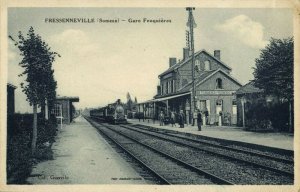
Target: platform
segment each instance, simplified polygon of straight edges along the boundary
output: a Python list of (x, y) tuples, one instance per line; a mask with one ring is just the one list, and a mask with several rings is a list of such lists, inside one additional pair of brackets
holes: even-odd
[(30, 184), (145, 184), (149, 181), (144, 180), (131, 166), (129, 163), (124, 160), (90, 124), (80, 115), (75, 121), (69, 125), (65, 125), (62, 129), (60, 129), (56, 138), (56, 142), (51, 146), (54, 153), (54, 160), (45, 161), (38, 164), (33, 168), (31, 175), (27, 180)]
[(197, 126), (185, 125), (185, 128), (179, 128), (179, 126), (177, 123), (175, 128), (170, 125), (159, 126), (159, 121), (156, 121), (153, 124), (153, 120), (149, 120), (147, 119), (143, 121), (142, 118), (140, 121), (136, 119), (128, 119), (128, 123), (129, 122), (133, 124), (142, 124), (158, 128), (183, 132), (199, 135), (223, 139), (243, 142), (256, 144), (261, 145), (289, 150), (293, 150), (294, 140), (294, 136), (289, 133), (267, 133), (255, 132), (245, 131), (242, 127), (224, 126), (202, 126), (202, 131), (198, 131)]

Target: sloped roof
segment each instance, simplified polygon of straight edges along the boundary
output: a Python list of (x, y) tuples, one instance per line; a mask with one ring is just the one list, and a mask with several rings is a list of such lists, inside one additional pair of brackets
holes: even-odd
[[(200, 74), (201, 75), (196, 78), (198, 79), (195, 79), (195, 83), (196, 85), (198, 84), (209, 76), (217, 71), (218, 70), (212, 70), (210, 71), (206, 71)], [(192, 87), (192, 81), (190, 82), (180, 89), (177, 91), (190, 91), (190, 90)]]
[(254, 82), (252, 81), (249, 82), (245, 85), (240, 88), (236, 91), (236, 94), (240, 94), (259, 93), (263, 92), (263, 90), (258, 88), (254, 86)]
[(163, 95), (158, 95), (154, 96), (155, 99), (162, 98), (166, 97), (173, 96), (186, 93), (191, 91), (187, 90), (189, 91), (185, 90), (181, 90), (179, 91), (178, 91), (171, 93)]
[(79, 102), (79, 97), (73, 97), (63, 96), (59, 96), (55, 98), (57, 99), (55, 100), (70, 100), (72, 102)]
[[(180, 61), (181, 62), (175, 64), (159, 75), (159, 77), (164, 75), (175, 70), (176, 69), (188, 62), (192, 59), (192, 56), (189, 56), (186, 60)], [(195, 53), (194, 54), (195, 57), (199, 55), (199, 54), (203, 52), (205, 53), (215, 60), (219, 63), (223, 65), (226, 68), (230, 70), (233, 69), (227, 65), (220, 60), (215, 57), (208, 52), (204, 49), (201, 50)]]

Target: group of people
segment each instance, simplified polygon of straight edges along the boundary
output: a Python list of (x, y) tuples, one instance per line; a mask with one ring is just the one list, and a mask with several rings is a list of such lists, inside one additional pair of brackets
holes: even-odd
[[(181, 110), (176, 119), (177, 114), (173, 111), (170, 114), (170, 121), (171, 125), (176, 127), (176, 120), (178, 117), (178, 123), (180, 127), (180, 128), (184, 128), (185, 117), (183, 111), (184, 110)], [(193, 125), (195, 123), (195, 119), (197, 119), (197, 122), (198, 130), (201, 131), (202, 119), (202, 114), (200, 110), (197, 110), (197, 112), (194, 116), (194, 121)], [(160, 126), (163, 126), (165, 122), (165, 116), (163, 111), (161, 111), (159, 115)], [(206, 116), (206, 113), (203, 114)]]
[[(182, 110), (181, 110), (178, 116), (178, 123), (180, 127), (180, 128), (184, 128), (184, 115)], [(173, 128), (174, 125), (176, 128), (176, 118), (177, 114), (175, 112), (171, 112), (170, 117), (170, 122)], [(165, 116), (162, 110), (159, 115), (160, 126), (163, 126), (165, 122)]]

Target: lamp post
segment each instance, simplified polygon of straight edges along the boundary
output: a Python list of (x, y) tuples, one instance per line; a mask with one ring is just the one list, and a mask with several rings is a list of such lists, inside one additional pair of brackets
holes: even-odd
[(196, 9), (193, 7), (187, 7), (186, 10), (188, 11), (189, 15), (187, 25), (189, 27), (190, 37), (190, 41), (189, 46), (190, 44), (190, 50), (192, 57), (192, 92), (191, 103), (193, 106), (193, 113), (195, 113), (196, 107), (196, 98), (195, 81), (195, 68), (194, 47), (194, 43), (193, 28), (197, 26), (194, 20), (192, 11)]

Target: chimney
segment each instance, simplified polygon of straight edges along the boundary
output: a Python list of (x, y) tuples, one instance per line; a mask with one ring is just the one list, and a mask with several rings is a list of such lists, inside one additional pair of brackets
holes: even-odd
[(218, 59), (218, 60), (222, 60), (220, 58), (220, 50), (214, 50), (214, 57)]
[(189, 48), (183, 48), (183, 60), (186, 60), (189, 56)]
[(169, 58), (169, 67), (171, 67), (176, 64), (176, 58)]

